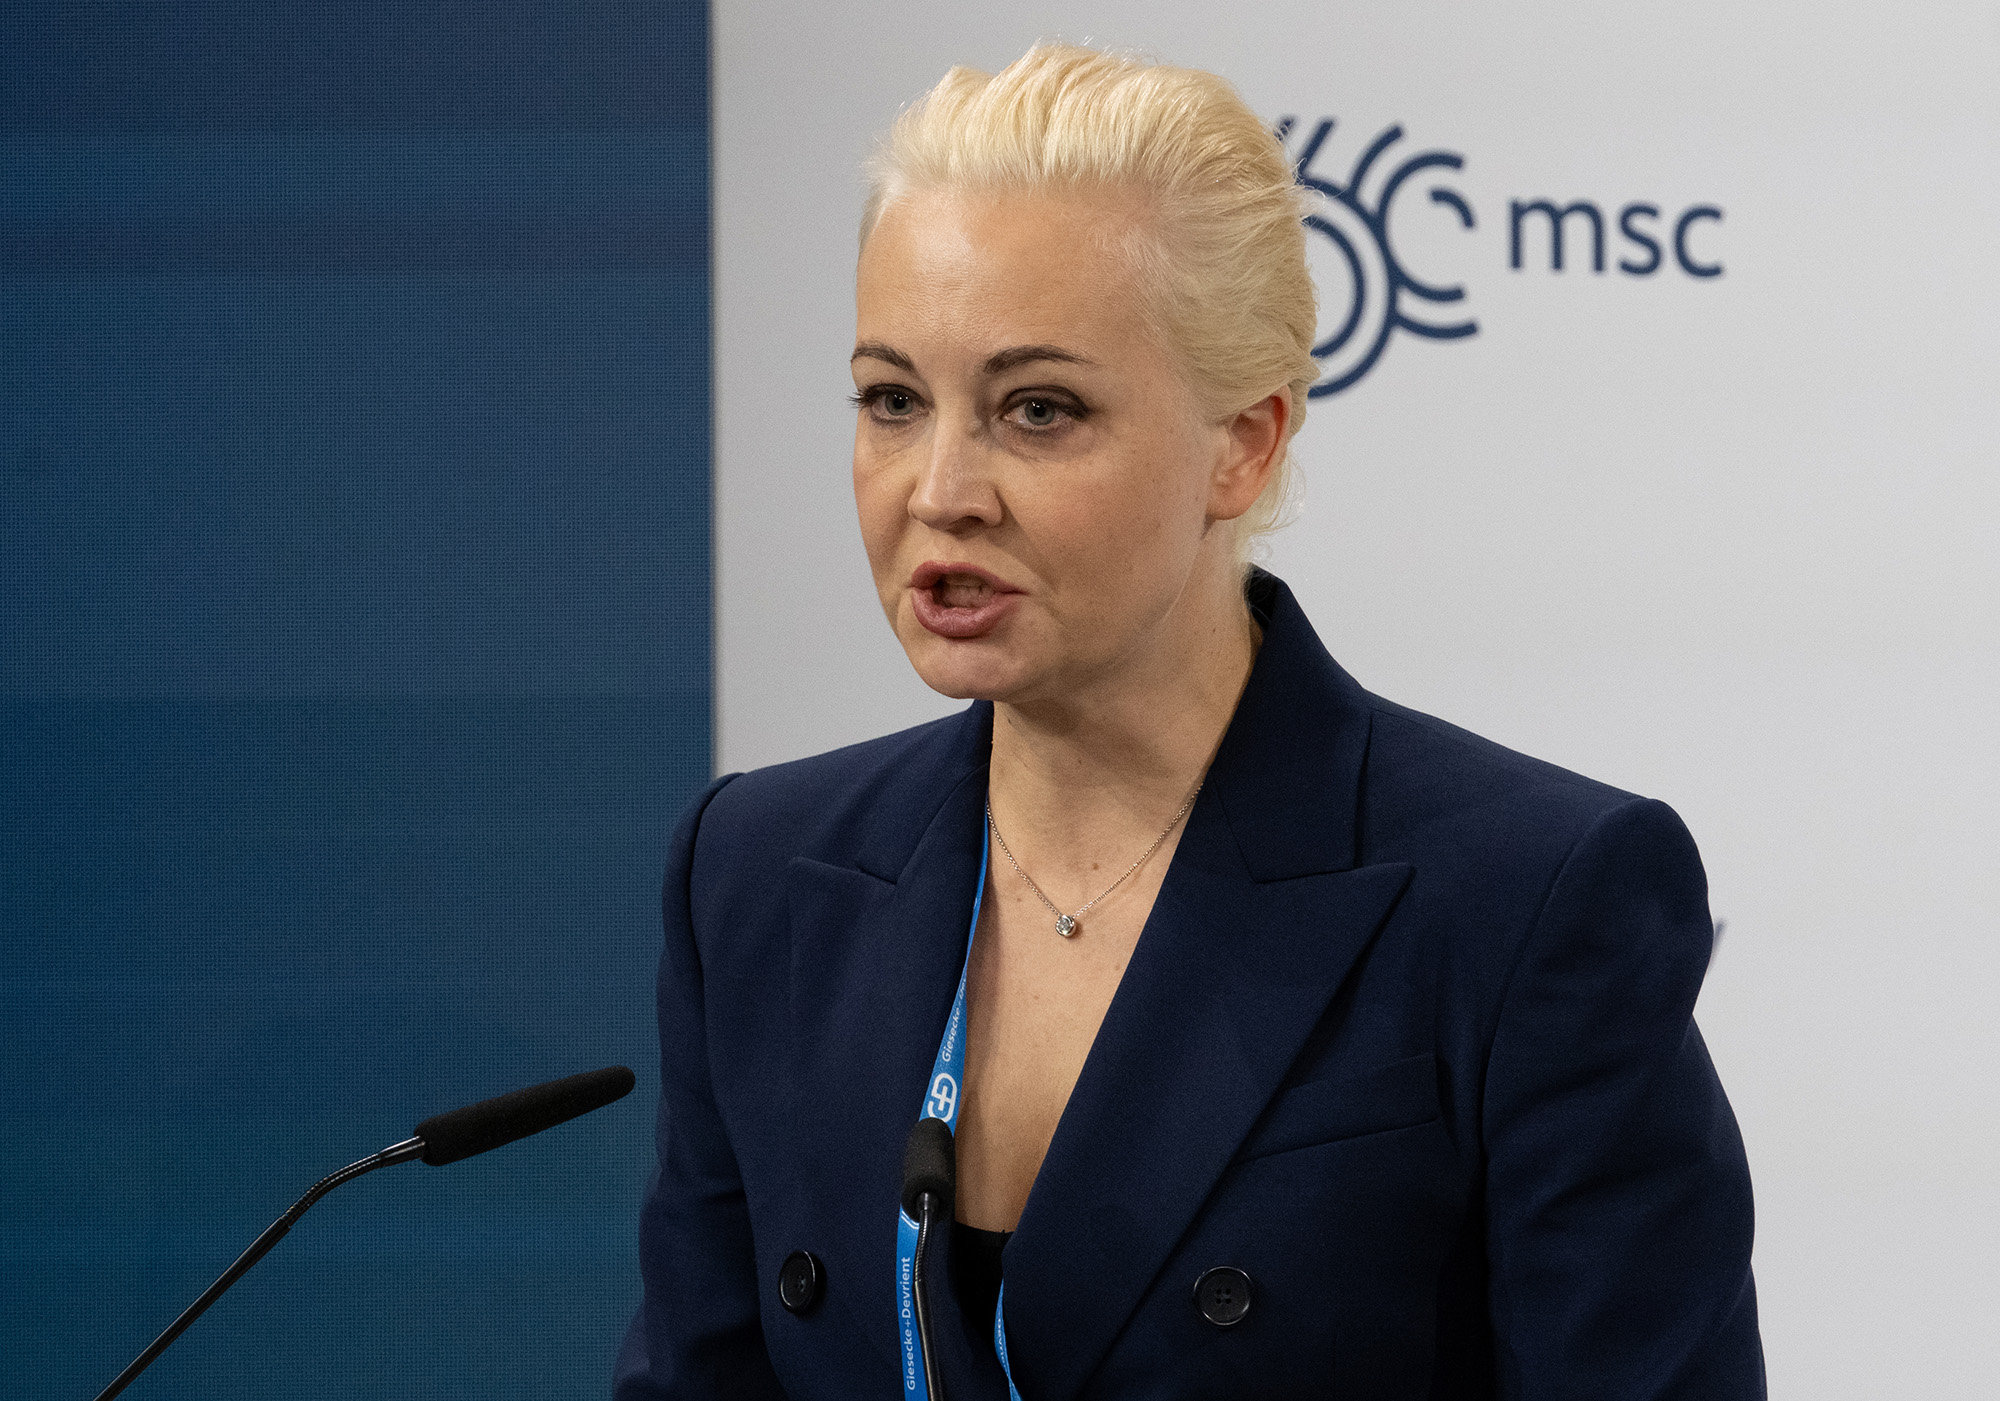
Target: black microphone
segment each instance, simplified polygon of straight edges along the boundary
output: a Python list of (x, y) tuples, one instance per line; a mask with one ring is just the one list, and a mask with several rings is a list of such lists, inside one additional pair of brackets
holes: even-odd
[(112, 1401), (189, 1326), (283, 1237), (311, 1206), (335, 1188), (366, 1173), (419, 1158), (436, 1167), (494, 1149), (612, 1103), (630, 1092), (636, 1080), (631, 1070), (619, 1065), (526, 1088), (433, 1117), (418, 1125), (416, 1135), (351, 1164), (322, 1179), (258, 1237), (221, 1276), (99, 1394), (96, 1401)]
[(429, 1118), (416, 1126), (415, 1137), (423, 1141), (422, 1160), (430, 1166), (441, 1166), (495, 1149), (616, 1101), (631, 1091), (636, 1080), (631, 1069), (620, 1066), (587, 1072), (519, 1090)]
[(928, 1240), (934, 1219), (951, 1220), (955, 1188), (955, 1139), (943, 1120), (927, 1116), (917, 1121), (906, 1142), (901, 1203), (905, 1212), (919, 1224), (912, 1273), (912, 1287), (920, 1348), (924, 1366), (929, 1401), (945, 1401), (944, 1384), (936, 1369), (926, 1267)]

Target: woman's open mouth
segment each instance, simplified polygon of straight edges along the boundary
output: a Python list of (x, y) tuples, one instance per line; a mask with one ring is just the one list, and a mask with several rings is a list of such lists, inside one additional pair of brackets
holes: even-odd
[(953, 639), (971, 639), (990, 633), (1012, 610), (1022, 591), (991, 573), (970, 564), (927, 561), (913, 573), (909, 584), (915, 616), (920, 624), (934, 634)]

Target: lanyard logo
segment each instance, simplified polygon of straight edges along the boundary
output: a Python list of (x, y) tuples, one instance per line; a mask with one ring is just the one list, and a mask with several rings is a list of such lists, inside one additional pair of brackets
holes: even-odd
[(958, 1098), (958, 1085), (950, 1073), (940, 1070), (932, 1081), (926, 1107), (930, 1116), (948, 1121), (953, 1120)]

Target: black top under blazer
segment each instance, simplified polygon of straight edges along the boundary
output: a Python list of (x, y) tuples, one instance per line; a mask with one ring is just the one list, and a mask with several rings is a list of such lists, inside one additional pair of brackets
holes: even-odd
[[(1672, 810), (1521, 755), (1368, 694), (1329, 657), (1284, 583), (1260, 571), (1248, 584), (1265, 642), (1004, 1257), (1009, 1352), (1023, 1401), (1111, 1398), (1762, 1398), (1763, 1372), (1751, 1272), (1752, 1198), (1739, 1131), (1691, 1015), (1713, 943), (1696, 845)], [(662, 1063), (657, 1167), (641, 1216), (644, 1299), (617, 1363), (618, 1398), (893, 1398), (902, 1394), (894, 1281), (900, 1165), (959, 978), (980, 862), (992, 708), (980, 702), (951, 718), (805, 760), (716, 781), (681, 821), (669, 853), (658, 991)], [(937, 1290), (940, 1364), (953, 1401), (1005, 1399), (987, 1319), (965, 1320), (949, 1287)], [(1234, 1327), (1211, 1322), (1193, 1286), (1216, 1266), (1247, 1273), (1252, 1304)], [(821, 1263), (820, 1285), (805, 1313), (781, 1306), (780, 1266), (801, 1249)], [(948, 1232), (938, 1232), (930, 1278), (950, 1281)]]

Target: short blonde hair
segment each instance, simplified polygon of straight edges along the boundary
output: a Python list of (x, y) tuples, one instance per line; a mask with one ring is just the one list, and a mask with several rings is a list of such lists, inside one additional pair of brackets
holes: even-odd
[(1039, 44), (995, 76), (958, 66), (899, 116), (871, 162), (861, 237), (864, 244), (887, 206), (911, 191), (936, 188), (1032, 192), (1099, 185), (1134, 189), (1145, 198), (1153, 216), (1128, 244), (1154, 329), (1180, 357), (1199, 406), (1214, 419), (1224, 419), (1281, 390), (1290, 390), (1287, 444), (1270, 484), (1237, 526), (1241, 554), (1256, 536), (1288, 522), (1297, 496), (1289, 438), (1304, 421), (1308, 389), (1320, 373), (1311, 353), (1316, 327), (1316, 297), (1306, 262), (1302, 196), (1280, 143), (1227, 82), (1214, 74), (1066, 44)]

